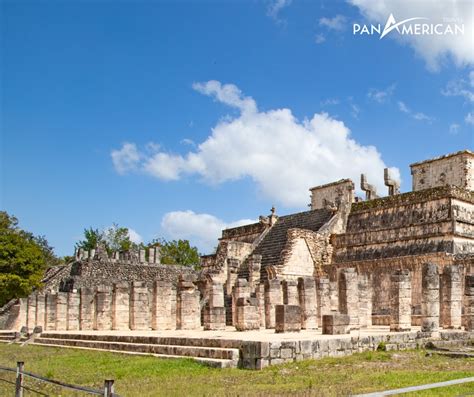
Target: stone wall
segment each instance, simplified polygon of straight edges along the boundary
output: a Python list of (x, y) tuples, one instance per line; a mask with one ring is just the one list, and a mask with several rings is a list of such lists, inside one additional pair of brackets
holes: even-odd
[(425, 161), (412, 164), (411, 167), (413, 191), (416, 191), (439, 186), (453, 185), (470, 190), (474, 190), (474, 153), (467, 150)]

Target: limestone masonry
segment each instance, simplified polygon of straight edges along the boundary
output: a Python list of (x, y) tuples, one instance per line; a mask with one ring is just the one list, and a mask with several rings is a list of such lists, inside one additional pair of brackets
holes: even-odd
[(425, 335), (445, 328), (474, 332), (474, 153), (467, 150), (410, 165), (414, 187), (411, 192), (399, 193), (399, 185), (386, 169), (384, 177), (388, 195), (384, 197), (361, 175), (360, 187), (366, 196), (364, 200), (355, 196), (355, 184), (349, 179), (311, 188), (310, 210), (279, 217), (273, 207), (269, 216), (261, 216), (257, 223), (223, 230), (215, 254), (202, 256), (200, 272), (184, 266), (161, 265), (159, 249), (114, 253), (110, 258), (101, 246), (90, 252), (78, 251), (74, 263), (48, 270), (44, 280), (44, 288), (27, 297), (11, 302), (0, 310), (0, 329), (19, 329), (25, 325), (30, 333), (37, 325), (45, 331), (120, 330), (200, 330), (219, 331), (230, 327), (243, 332), (265, 328), (280, 333), (321, 330), (323, 334), (347, 334), (352, 330), (367, 329), (373, 326), (388, 326), (391, 332), (409, 332), (417, 325)]

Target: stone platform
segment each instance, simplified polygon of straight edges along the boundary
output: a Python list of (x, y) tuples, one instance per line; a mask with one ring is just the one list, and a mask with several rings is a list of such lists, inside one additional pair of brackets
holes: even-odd
[(440, 332), (421, 332), (420, 327), (414, 327), (410, 332), (390, 332), (387, 326), (374, 326), (369, 328), (353, 331), (346, 335), (322, 335), (320, 330), (302, 331), (298, 333), (275, 333), (274, 330), (265, 329), (243, 332), (239, 332), (230, 327), (221, 331), (182, 330), (174, 331), (45, 331), (31, 344), (54, 346), (103, 350), (134, 354), (148, 354), (165, 358), (192, 358), (215, 367), (237, 367), (249, 369), (261, 369), (267, 366), (313, 358), (334, 357), (346, 356), (356, 352), (373, 351), (381, 347), (387, 350), (399, 350), (421, 348), (431, 341), (447, 345), (464, 344), (470, 339), (474, 339), (474, 333), (457, 330), (444, 330)]

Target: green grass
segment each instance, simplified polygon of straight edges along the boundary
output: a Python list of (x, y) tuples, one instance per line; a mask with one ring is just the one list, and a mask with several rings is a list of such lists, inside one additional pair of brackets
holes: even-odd
[[(379, 351), (363, 353), (343, 358), (328, 358), (320, 360), (309, 360), (267, 368), (262, 371), (231, 369), (212, 369), (189, 360), (163, 360), (146, 356), (136, 356), (103, 352), (49, 347), (8, 345), (0, 344), (0, 365), (14, 367), (17, 361), (25, 361), (25, 370), (58, 380), (74, 384), (101, 388), (104, 378), (115, 379), (115, 391), (123, 396), (262, 396), (270, 395), (337, 396), (397, 388), (474, 376), (474, 359), (456, 359), (435, 355), (426, 358), (424, 351), (392, 352)], [(414, 396), (449, 396), (474, 395), (474, 383), (436, 389), (409, 395)], [(56, 387), (42, 387), (42, 391), (54, 396), (70, 396), (75, 394)], [(0, 396), (10, 396), (13, 392), (12, 386), (0, 381)], [(0, 371), (0, 378), (13, 380), (13, 376)], [(27, 378), (26, 385), (37, 386), (36, 382)], [(26, 392), (25, 396), (34, 395)]]

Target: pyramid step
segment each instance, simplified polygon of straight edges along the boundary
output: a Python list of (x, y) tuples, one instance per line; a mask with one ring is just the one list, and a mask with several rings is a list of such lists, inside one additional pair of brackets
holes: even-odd
[(230, 359), (221, 359), (202, 357), (190, 357), (178, 355), (172, 355), (151, 353), (116, 349), (112, 348), (106, 348), (103, 346), (97, 347), (92, 347), (76, 346), (64, 344), (43, 343), (39, 338), (34, 344), (39, 346), (50, 347), (66, 348), (97, 351), (104, 351), (132, 355), (151, 356), (163, 359), (185, 359), (183, 358), (191, 359), (205, 365), (215, 368), (237, 368), (238, 360)]
[(34, 343), (51, 344), (66, 346), (91, 347), (109, 350), (126, 351), (186, 357), (205, 358), (235, 360), (239, 360), (239, 349), (206, 347), (154, 344), (138, 343), (116, 342), (93, 340), (63, 339), (47, 338), (42, 336), (36, 339)]

